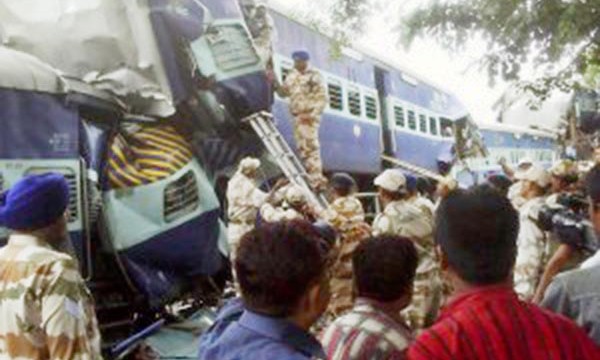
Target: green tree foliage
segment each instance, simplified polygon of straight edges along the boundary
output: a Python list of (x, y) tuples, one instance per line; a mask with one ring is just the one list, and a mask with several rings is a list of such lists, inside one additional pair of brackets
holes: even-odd
[[(595, 87), (600, 71), (600, 0), (429, 0), (425, 5), (403, 18), (399, 16), (398, 20), (402, 42), (408, 45), (421, 36), (433, 37), (443, 46), (459, 53), (471, 39), (483, 39), (487, 46), (480, 64), (486, 69), (491, 81), (501, 79), (509, 81), (520, 80), (523, 72), (523, 64), (527, 64), (535, 70), (536, 78), (520, 84), (526, 89), (543, 99), (554, 88), (571, 89), (587, 81)], [(337, 17), (345, 20), (362, 16), (361, 6), (371, 0), (338, 0)], [(355, 21), (358, 27), (362, 23)]]

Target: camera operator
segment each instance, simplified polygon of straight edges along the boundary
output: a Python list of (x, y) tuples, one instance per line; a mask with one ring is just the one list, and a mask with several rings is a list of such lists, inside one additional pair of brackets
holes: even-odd
[[(555, 231), (550, 234), (550, 246), (557, 249), (554, 251), (550, 250), (552, 256), (546, 265), (532, 301), (536, 303), (541, 302), (544, 292), (556, 274), (565, 269), (569, 262), (576, 262), (582, 256), (582, 249), (576, 245), (576, 238), (573, 242), (568, 241), (568, 234), (557, 234)], [(577, 197), (570, 191), (573, 184), (577, 183), (578, 179), (576, 164), (570, 160), (561, 160), (554, 165), (549, 171), (551, 178), (550, 195), (546, 201), (546, 205), (551, 212), (555, 212), (550, 209), (565, 209), (565, 210), (577, 208)], [(550, 220), (546, 230), (549, 231), (554, 230)]]
[[(598, 289), (600, 285), (600, 265), (592, 267), (573, 271), (558, 275), (552, 282), (545, 294), (542, 306), (571, 318), (584, 328), (599, 346), (600, 344), (600, 316), (597, 315), (600, 308), (600, 293)], [(600, 165), (596, 165), (588, 174), (585, 182), (589, 203), (589, 215), (595, 234), (600, 234)]]

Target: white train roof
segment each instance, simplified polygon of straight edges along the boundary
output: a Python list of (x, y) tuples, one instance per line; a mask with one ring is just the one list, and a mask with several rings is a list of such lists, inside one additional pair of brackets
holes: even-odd
[(0, 46), (0, 88), (39, 92), (54, 93), (65, 93), (66, 87), (58, 71), (35, 57), (25, 53)]
[(510, 133), (515, 134), (525, 134), (533, 136), (547, 137), (557, 139), (558, 133), (549, 129), (536, 129), (528, 127), (521, 126), (503, 123), (493, 122), (484, 122), (476, 124), (482, 130), (486, 130), (502, 132)]

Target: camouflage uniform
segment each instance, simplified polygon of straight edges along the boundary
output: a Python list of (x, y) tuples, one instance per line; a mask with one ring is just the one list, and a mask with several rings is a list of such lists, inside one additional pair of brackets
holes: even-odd
[(325, 182), (322, 172), (322, 166), (319, 139), (319, 135), (320, 117), (327, 104), (327, 99), (326, 90), (323, 84), (322, 76), (317, 70), (309, 68), (302, 73), (294, 68), (287, 77), (283, 86), (283, 94), (290, 96), (290, 110), (295, 119), (294, 124), (294, 134), (299, 155), (310, 177), (310, 182), (313, 187), (317, 187), (321, 185)]
[(440, 265), (435, 252), (435, 246), (433, 236), (433, 222), (417, 208), (407, 201), (394, 201), (387, 205), (382, 213), (377, 216), (373, 223), (373, 235), (392, 234), (406, 237), (414, 241), (419, 257), (419, 262), (416, 273), (412, 303), (404, 312), (405, 317), (415, 331), (423, 329), (431, 324), (435, 319), (441, 303), (441, 291), (442, 286), (440, 278), (441, 273)]
[(371, 231), (370, 227), (365, 221), (365, 215), (361, 202), (353, 196), (339, 197), (332, 203), (322, 216), (328, 222), (338, 231), (340, 239), (336, 261), (332, 268), (331, 289), (332, 296), (328, 310), (328, 315), (335, 318), (352, 309), (353, 305), (353, 281), (352, 256), (354, 249), (358, 246), (361, 241), (370, 236)]
[(542, 196), (528, 201), (520, 208), (520, 228), (517, 245), (518, 245), (518, 252), (515, 266), (514, 275), (515, 290), (524, 300), (529, 300), (534, 296), (535, 292), (545, 268), (547, 262), (552, 254), (551, 244), (546, 233), (541, 230), (537, 224), (537, 220), (540, 209), (544, 205), (546, 200)]
[(247, 21), (258, 54), (262, 61), (265, 65), (269, 64), (273, 54), (273, 48), (272, 46), (275, 29), (274, 23), (272, 18), (268, 13), (263, 4), (257, 6), (257, 8), (252, 16)]
[(54, 360), (77, 359), (85, 360), (100, 359), (100, 338), (91, 295), (85, 285), (72, 258), (51, 248), (47, 243), (32, 236), (24, 235), (12, 235), (7, 245), (0, 250), (0, 359), (50, 359)]
[(280, 206), (273, 206), (272, 204), (266, 203), (261, 207), (260, 212), (262, 220), (266, 222), (278, 222), (282, 221), (303, 220), (305, 219), (304, 215), (288, 205), (287, 203), (284, 203)]
[(268, 195), (259, 189), (256, 185), (254, 180), (244, 175), (242, 172), (238, 171), (231, 179), (228, 184), (227, 192), (228, 210), (228, 239), (231, 259), (235, 259), (235, 250), (242, 236), (253, 229), (255, 224), (258, 210), (264, 203)]
[(433, 202), (427, 198), (423, 196), (418, 195), (411, 199), (410, 198), (410, 202), (421, 211), (426, 216), (433, 222), (434, 218), (435, 210), (436, 208)]

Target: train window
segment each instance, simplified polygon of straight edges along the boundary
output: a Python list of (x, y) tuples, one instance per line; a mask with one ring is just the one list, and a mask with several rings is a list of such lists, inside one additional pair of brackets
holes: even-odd
[(429, 120), (430, 132), (432, 135), (437, 136), (438, 134), (438, 126), (437, 119), (434, 117), (430, 117)]
[(340, 85), (330, 83), (328, 84), (329, 104), (332, 109), (339, 110), (343, 110), (343, 102), (342, 89)]
[(367, 118), (372, 119), (377, 119), (377, 111), (378, 113), (377, 103), (375, 98), (371, 96), (365, 96), (366, 114)]
[(427, 123), (426, 116), (424, 115), (419, 115), (419, 131), (425, 133), (427, 133)]
[(446, 138), (451, 137), (453, 136), (453, 132), (452, 128), (453, 128), (451, 120), (446, 118), (440, 118), (441, 131), (441, 135)]
[(405, 119), (404, 110), (403, 108), (399, 106), (395, 106), (394, 109), (395, 118), (396, 126), (401, 127), (405, 127)]
[(408, 113), (408, 125), (410, 130), (416, 130), (416, 119), (414, 111), (409, 110)]
[(357, 91), (349, 91), (348, 94), (348, 98), (349, 110), (351, 114), (357, 116), (361, 116), (361, 97), (359, 92)]

